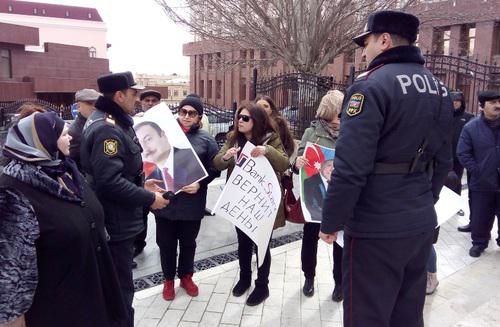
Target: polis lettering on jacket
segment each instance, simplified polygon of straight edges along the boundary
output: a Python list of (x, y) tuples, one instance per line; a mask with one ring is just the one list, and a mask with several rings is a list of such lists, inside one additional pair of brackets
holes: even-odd
[[(405, 74), (395, 76), (398, 80), (402, 90), (403, 94), (408, 94), (408, 89), (411, 88), (415, 89), (419, 93), (427, 93), (436, 95), (441, 93), (443, 97), (446, 97), (448, 94), (447, 88), (445, 87), (443, 82), (437, 80), (434, 76), (426, 75), (414, 74), (410, 76)], [(441, 88), (441, 92), (439, 92), (439, 88)]]

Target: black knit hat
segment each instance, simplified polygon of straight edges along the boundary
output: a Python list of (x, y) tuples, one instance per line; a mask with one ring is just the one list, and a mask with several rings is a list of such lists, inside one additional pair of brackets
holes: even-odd
[(203, 115), (204, 109), (203, 104), (199, 96), (195, 94), (189, 94), (186, 98), (181, 101), (179, 105), (179, 109), (187, 105), (189, 105), (193, 107), (198, 113), (201, 117)]
[(415, 43), (418, 33), (419, 21), (417, 17), (407, 13), (396, 11), (380, 11), (372, 13), (368, 16), (368, 20), (364, 32), (352, 39), (359, 47), (364, 47), (364, 39), (373, 33), (388, 33), (400, 35), (406, 39), (411, 43)]

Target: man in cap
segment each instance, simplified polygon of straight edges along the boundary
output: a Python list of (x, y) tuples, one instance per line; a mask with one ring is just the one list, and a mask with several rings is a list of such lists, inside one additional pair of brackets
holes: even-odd
[(70, 156), (77, 164), (79, 168), (81, 168), (80, 159), (80, 151), (81, 137), (85, 123), (90, 116), (95, 110), (95, 104), (97, 100), (101, 94), (93, 89), (83, 89), (76, 92), (75, 97), (76, 104), (78, 113), (74, 121), (71, 125), (68, 132), (72, 137), (70, 144)]
[(427, 274), (426, 267), (437, 222), (434, 204), (437, 200), (445, 178), (452, 165), (450, 134), (452, 107), (448, 91), (423, 65), (424, 59), (419, 49), (413, 45), (417, 37), (419, 21), (414, 15), (393, 11), (381, 11), (370, 14), (365, 32), (354, 38), (354, 42), (363, 48), (363, 54), (368, 64), (368, 71), (360, 75), (347, 91), (343, 109), (340, 134), (336, 144), (335, 166), (324, 201), (320, 237), (328, 243), (335, 241), (339, 230), (344, 229), (344, 251), (343, 260), (344, 326), (422, 326)]
[(146, 90), (141, 93), (140, 98), (142, 110), (145, 112), (161, 102), (161, 93), (155, 90)]
[[(462, 129), (467, 122), (471, 120), (475, 116), (470, 113), (466, 112), (465, 100), (462, 91), (455, 91), (449, 93), (453, 102), (453, 109), (454, 107), (453, 116), (452, 145), (453, 159), (453, 170), (461, 183), (462, 178), (464, 170), (464, 167), (460, 163), (456, 154), (457, 146), (458, 142)], [(459, 226), (457, 229), (461, 232), (470, 232), (470, 223), (463, 226)], [(457, 214), (463, 217), (464, 213), (461, 209)], [(467, 180), (470, 180), (470, 175), (471, 174), (467, 173)], [(461, 194), (461, 187), (459, 190), (460, 192)]]
[(142, 88), (136, 84), (130, 72), (105, 75), (97, 79), (99, 89), (103, 96), (99, 97), (95, 105), (97, 110), (92, 114), (85, 125), (81, 147), (81, 163), (88, 179), (104, 209), (105, 215), (105, 225), (110, 237), (109, 246), (115, 265), (124, 301), (130, 314), (125, 326), (133, 326), (134, 318), (134, 311), (132, 305), (134, 290), (132, 275), (133, 245), (135, 238), (144, 228), (143, 219), (143, 206), (155, 209), (164, 208), (168, 203), (159, 192), (152, 192), (143, 188), (144, 176), (142, 169), (141, 147), (133, 129), (133, 121), (130, 115), (134, 114), (138, 89)]
[[(457, 155), (461, 163), (467, 170), (471, 176), (468, 182), (471, 217), (470, 215), (472, 246), (469, 251), (470, 256), (478, 258), (488, 246), (491, 235), (491, 231), (495, 215), (500, 218), (500, 151), (497, 146), (500, 142), (500, 90), (487, 90), (479, 93), (478, 98), (482, 113), (465, 125), (460, 136), (457, 149)], [(500, 233), (496, 241), (500, 247)]]

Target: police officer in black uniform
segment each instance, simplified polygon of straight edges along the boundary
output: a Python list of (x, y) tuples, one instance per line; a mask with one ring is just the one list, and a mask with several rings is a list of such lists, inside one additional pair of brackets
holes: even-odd
[(450, 134), (452, 111), (451, 101), (447, 89), (423, 66), (424, 60), (419, 49), (413, 45), (417, 36), (419, 21), (414, 15), (392, 11), (383, 11), (370, 14), (365, 32), (353, 39), (362, 49), (369, 67), (367, 72), (359, 76), (348, 90), (345, 98), (339, 138), (336, 145), (335, 167), (324, 202), (320, 237), (329, 244), (336, 240), (337, 232), (343, 229), (345, 243), (343, 261), (344, 325), (358, 327), (423, 326), (423, 309), (426, 286), (426, 266), (437, 222), (434, 204), (437, 200), (445, 178), (452, 165)]
[[(88, 120), (84, 128), (81, 150), (81, 164), (88, 180), (95, 191), (105, 211), (105, 225), (110, 237), (109, 246), (119, 280), (124, 302), (129, 312), (129, 316), (125, 326), (133, 326), (134, 321), (132, 303), (134, 291), (132, 275), (133, 245), (135, 237), (144, 229), (143, 216), (143, 206), (159, 209), (165, 207), (169, 202), (162, 197), (161, 192), (153, 192), (143, 188), (144, 180), (142, 169), (141, 147), (133, 129), (133, 119), (129, 116), (135, 112), (134, 106), (137, 99), (137, 89), (142, 88), (135, 83), (131, 72), (103, 75), (97, 80), (99, 89), (103, 96), (99, 97), (95, 105), (96, 110)], [(148, 189), (155, 190), (152, 186)]]

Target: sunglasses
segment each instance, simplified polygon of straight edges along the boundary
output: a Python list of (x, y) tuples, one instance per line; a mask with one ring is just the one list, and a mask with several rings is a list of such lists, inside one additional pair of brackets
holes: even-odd
[(244, 122), (249, 122), (251, 118), (249, 115), (240, 114), (237, 116), (238, 120), (242, 120)]
[(189, 116), (190, 118), (194, 118), (198, 116), (199, 115), (197, 111), (195, 110), (188, 110), (183, 108), (179, 110), (179, 115), (184, 116)]

